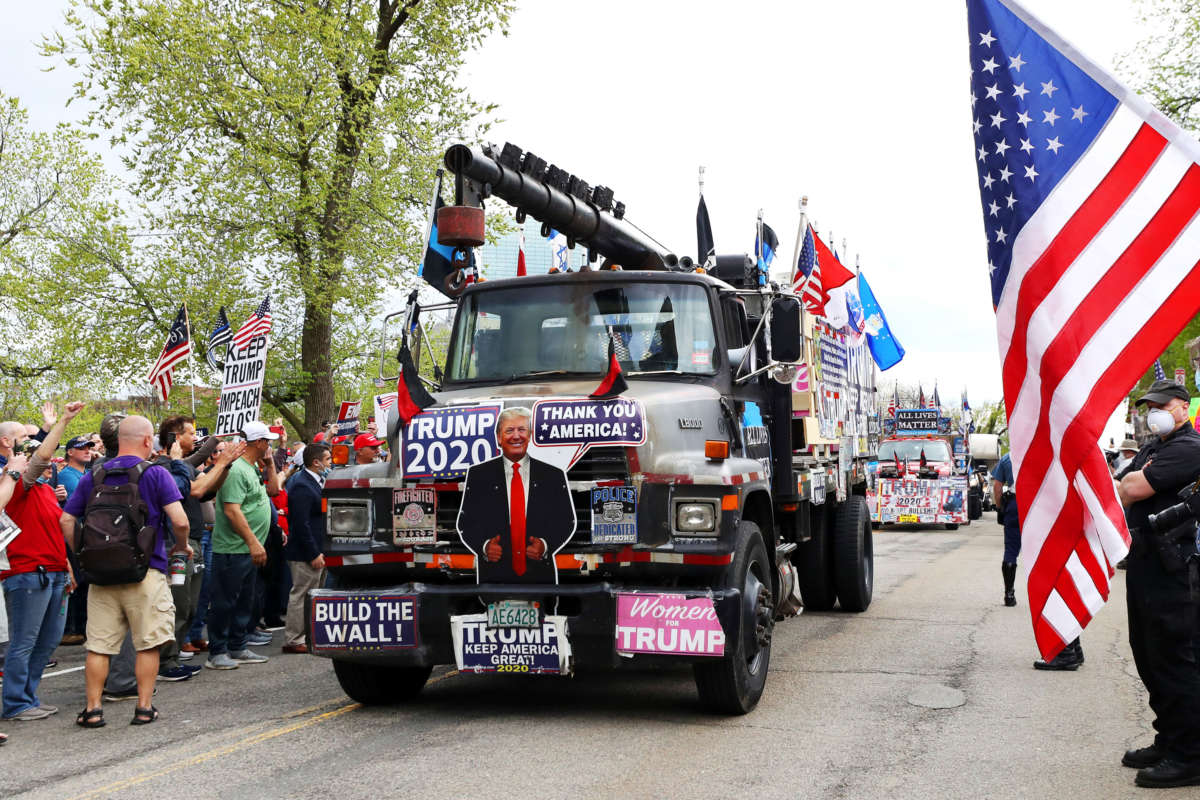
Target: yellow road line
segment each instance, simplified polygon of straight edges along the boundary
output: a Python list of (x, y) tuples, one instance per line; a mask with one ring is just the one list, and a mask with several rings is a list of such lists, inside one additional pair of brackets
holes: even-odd
[[(242, 739), (235, 743), (202, 753), (165, 768), (122, 780), (75, 797), (71, 800), (83, 800), (108, 795), (177, 771), (204, 763), (213, 759), (325, 721), (362, 707), (361, 703), (349, 703), (336, 709), (287, 725), (262, 732)], [(345, 698), (334, 698), (313, 706), (288, 713), (283, 719), (295, 718), (338, 702)], [(430, 685), (459, 674), (459, 670), (453, 670), (431, 679), (425, 685)]]
[(75, 797), (73, 800), (81, 800), (108, 795), (185, 768), (198, 765), (218, 757), (230, 754), (244, 747), (248, 747), (325, 721), (362, 707), (360, 703), (351, 703), (334, 710), (282, 727), (269, 730), (243, 739), (235, 743), (203, 753), (168, 767), (119, 781)]

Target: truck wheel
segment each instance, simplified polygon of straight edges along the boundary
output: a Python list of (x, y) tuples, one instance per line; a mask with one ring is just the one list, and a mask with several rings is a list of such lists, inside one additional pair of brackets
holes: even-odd
[(956, 530), (960, 527), (958, 523), (945, 523), (945, 529), (951, 531)]
[(833, 542), (834, 558), (834, 575), (837, 594), (842, 610), (850, 612), (863, 612), (871, 603), (873, 587), (873, 537), (865, 499), (854, 494), (836, 508), (834, 520)]
[(335, 673), (341, 687), (350, 698), (365, 705), (389, 705), (411, 700), (421, 691), (432, 671), (432, 667), (402, 667), (352, 662), (334, 659), (333, 664)]
[(812, 527), (812, 535), (809, 541), (801, 543), (795, 552), (793, 560), (796, 565), (803, 600), (806, 608), (811, 610), (824, 611), (832, 609), (836, 600), (836, 595), (833, 580), (833, 564), (827, 520), (826, 506), (817, 507), (810, 505), (808, 511), (811, 517)]
[(741, 590), (741, 635), (726, 642), (726, 655), (719, 659), (707, 659), (694, 664), (694, 677), (701, 702), (715, 712), (730, 714), (745, 714), (753, 709), (762, 695), (767, 677), (774, 622), (774, 593), (772, 587), (772, 571), (758, 526), (751, 522), (741, 522), (738, 527), (738, 547), (733, 561), (721, 582), (722, 588), (736, 588)]

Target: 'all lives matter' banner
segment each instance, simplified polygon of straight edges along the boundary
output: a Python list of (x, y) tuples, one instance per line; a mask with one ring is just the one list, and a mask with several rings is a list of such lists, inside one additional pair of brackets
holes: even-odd
[(246, 423), (259, 419), (262, 400), (262, 386), (264, 378), (269, 334), (262, 333), (246, 341), (240, 346), (231, 346), (226, 360), (215, 431), (215, 436), (227, 435), (239, 433)]

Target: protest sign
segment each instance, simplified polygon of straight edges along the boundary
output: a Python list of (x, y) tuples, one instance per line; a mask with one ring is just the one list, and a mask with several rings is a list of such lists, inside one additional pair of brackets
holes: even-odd
[(336, 435), (353, 435), (357, 434), (359, 427), (359, 417), (361, 405), (361, 401), (343, 401), (340, 405), (337, 421)]
[(215, 432), (218, 436), (238, 434), (247, 422), (259, 420), (262, 401), (262, 391), (268, 347), (269, 334), (265, 331), (248, 338), (238, 345), (231, 344), (225, 364)]

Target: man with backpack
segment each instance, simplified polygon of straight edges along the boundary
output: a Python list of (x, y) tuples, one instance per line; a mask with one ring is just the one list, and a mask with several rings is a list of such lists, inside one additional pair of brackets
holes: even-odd
[[(180, 493), (166, 468), (148, 463), (155, 431), (148, 418), (129, 415), (118, 426), (118, 455), (85, 475), (65, 507), (60, 523), (64, 538), (76, 548), (81, 567), (90, 579), (85, 671), (86, 703), (75, 723), (91, 728), (104, 726), (101, 695), (111, 656), (118, 654), (127, 631), (131, 632), (136, 655), (135, 665), (138, 699), (132, 724), (149, 724), (159, 717), (152, 700), (159, 663), (159, 647), (174, 637), (174, 602), (166, 579), (168, 524), (175, 534), (171, 555), (191, 556), (188, 520), (182, 506)], [(82, 522), (77, 543), (74, 531), (77, 518)]]

